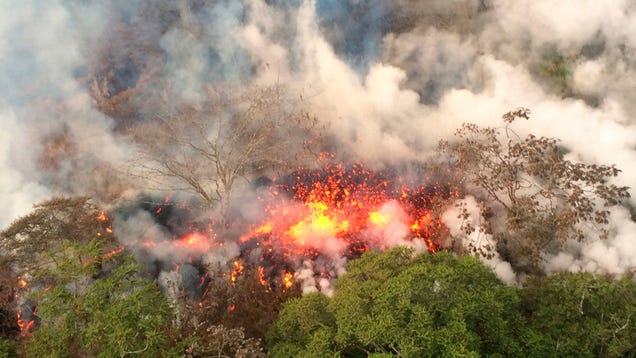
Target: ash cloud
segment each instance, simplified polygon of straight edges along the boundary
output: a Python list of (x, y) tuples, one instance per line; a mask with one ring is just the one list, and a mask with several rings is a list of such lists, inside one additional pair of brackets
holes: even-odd
[[(424, 160), (442, 138), (448, 138), (463, 121), (498, 127), (501, 114), (520, 105), (531, 109), (534, 117), (520, 128), (520, 134), (560, 137), (570, 160), (615, 164), (624, 171), (615, 181), (619, 186), (636, 183), (636, 131), (634, 119), (636, 88), (636, 7), (629, 0), (537, 2), (528, 0), (380, 1), (280, 0), (208, 1), (202, 0), (85, 2), (33, 1), (0, 4), (0, 124), (0, 181), (7, 208), (0, 217), (2, 227), (29, 210), (30, 204), (56, 194), (88, 194), (107, 200), (139, 185), (114, 170), (134, 154), (134, 144), (121, 134), (131, 127), (180, 108), (200, 105), (211, 88), (236, 88), (284, 84), (291, 100), (298, 101), (327, 128), (337, 155), (347, 160), (364, 160), (377, 169), (396, 162)], [(549, 270), (563, 269), (628, 274), (634, 271), (634, 262), (627, 253), (633, 252), (634, 222), (623, 208), (612, 213), (612, 237), (607, 241), (570, 245), (567, 252), (555, 254), (545, 267)]]

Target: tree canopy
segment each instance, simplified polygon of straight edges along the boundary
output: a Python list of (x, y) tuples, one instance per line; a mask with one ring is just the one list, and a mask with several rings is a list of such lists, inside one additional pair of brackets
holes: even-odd
[(269, 334), (270, 354), (275, 357), (310, 356), (340, 355), (349, 357), (382, 356), (427, 357), (448, 356), (474, 356), (499, 354), (503, 356), (518, 355), (521, 317), (517, 309), (519, 299), (515, 289), (500, 282), (491, 270), (472, 257), (455, 258), (452, 254), (416, 255), (409, 249), (398, 248), (382, 254), (367, 253), (350, 265), (349, 272), (338, 280), (333, 298), (312, 294), (286, 304)]
[(483, 127), (470, 123), (465, 123), (457, 130), (454, 141), (441, 141), (439, 148), (441, 153), (451, 158), (453, 171), (466, 191), (482, 196), (485, 202), (484, 211), (494, 215), (503, 212), (502, 224), (493, 224), (492, 219), (479, 229), (466, 224), (463, 228), (468, 233), (478, 229), (487, 234), (493, 234), (498, 246), (519, 270), (526, 266), (536, 266), (547, 248), (560, 248), (569, 240), (581, 241), (590, 233), (595, 233), (597, 237), (607, 238), (608, 233), (605, 227), (609, 218), (608, 207), (618, 205), (630, 195), (627, 187), (621, 187), (611, 183), (610, 179), (617, 176), (621, 170), (612, 165), (587, 164), (571, 162), (565, 158), (563, 149), (556, 138), (538, 137), (530, 134), (522, 138), (512, 127), (514, 120), (529, 119), (530, 111), (524, 107), (502, 115), (505, 124), (502, 128)]

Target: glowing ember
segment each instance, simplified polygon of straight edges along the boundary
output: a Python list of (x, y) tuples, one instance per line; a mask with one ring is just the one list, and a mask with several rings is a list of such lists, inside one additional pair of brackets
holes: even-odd
[(105, 259), (108, 259), (115, 255), (116, 255), (124, 251), (125, 248), (123, 247), (119, 247), (121, 248), (118, 248), (106, 253), (103, 255), (101, 256)]
[(292, 287), (293, 285), (293, 277), (292, 273), (286, 272), (285, 272), (283, 276), (283, 283), (285, 288), (288, 289)]
[(242, 262), (237, 260), (233, 262), (233, 269), (230, 274), (230, 280), (233, 285), (236, 284), (239, 275), (243, 272), (244, 268), (244, 266)]
[(18, 310), (17, 315), (17, 323), (20, 330), (20, 336), (25, 337), (32, 329), (36, 321), (32, 318), (37, 314), (37, 307), (35, 307), (29, 316), (32, 317), (29, 319), (24, 317), (23, 309)]
[(19, 275), (17, 279), (18, 281), (18, 287), (21, 288), (25, 288), (27, 286), (27, 282), (20, 276)]
[(258, 276), (259, 281), (261, 285), (266, 286), (268, 286), (269, 285), (265, 278), (264, 268), (262, 266), (258, 266), (257, 268)]

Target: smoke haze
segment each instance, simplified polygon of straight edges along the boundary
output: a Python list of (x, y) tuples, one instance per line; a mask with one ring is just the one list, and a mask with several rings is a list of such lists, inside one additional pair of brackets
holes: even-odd
[[(0, 0), (0, 191), (5, 203), (0, 219), (1, 228), (30, 211), (32, 204), (54, 195), (89, 195), (108, 202), (125, 192), (142, 189), (139, 183), (118, 172), (135, 154), (135, 145), (124, 134), (128, 129), (183, 108), (201, 106), (212, 89), (233, 89), (277, 85), (285, 85), (287, 99), (315, 116), (334, 141), (336, 157), (364, 161), (374, 169), (401, 162), (419, 162), (431, 154), (440, 139), (448, 138), (463, 121), (485, 126), (501, 126), (501, 114), (520, 106), (532, 109), (532, 120), (519, 124), (519, 133), (560, 138), (570, 160), (617, 165), (623, 171), (614, 184), (632, 186), (636, 181), (636, 121), (632, 118), (636, 105), (636, 4), (627, 0), (567, 0), (556, 2), (521, 0), (340, 1), (324, 0), (188, 0), (80, 1)], [(632, 275), (636, 264), (636, 225), (625, 207), (612, 210), (610, 240), (573, 244), (547, 261), (546, 271), (567, 270)], [(149, 218), (142, 215), (115, 225), (124, 239), (152, 234), (130, 224), (142, 222), (153, 228)], [(514, 282), (508, 267), (497, 258), (492, 265), (506, 282)]]

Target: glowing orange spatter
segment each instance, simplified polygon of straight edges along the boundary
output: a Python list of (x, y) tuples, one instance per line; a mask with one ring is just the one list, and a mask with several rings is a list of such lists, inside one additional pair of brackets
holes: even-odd
[[(432, 214), (432, 198), (427, 197), (427, 192), (421, 187), (410, 188), (399, 178), (366, 170), (363, 165), (357, 164), (348, 169), (343, 165), (327, 165), (323, 170), (311, 171), (299, 171), (293, 184), (275, 186), (271, 191), (272, 195), (266, 207), (267, 219), (247, 234), (242, 236), (243, 242), (259, 236), (261, 245), (286, 252), (286, 256), (302, 256), (318, 254), (331, 249), (325, 246), (337, 246), (343, 256), (373, 248), (383, 249), (389, 246), (380, 231), (398, 220), (406, 230), (403, 235), (405, 240), (423, 240), (431, 252), (438, 250), (435, 241), (444, 229), (443, 223)], [(396, 203), (404, 215), (392, 215), (388, 212), (384, 212), (380, 209), (389, 202)], [(292, 199), (282, 199), (281, 192), (292, 193)]]
[(197, 233), (190, 233), (176, 241), (175, 245), (178, 246), (196, 250), (205, 251), (209, 250), (211, 246), (209, 241), (207, 237), (201, 234)]

